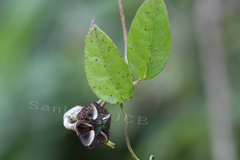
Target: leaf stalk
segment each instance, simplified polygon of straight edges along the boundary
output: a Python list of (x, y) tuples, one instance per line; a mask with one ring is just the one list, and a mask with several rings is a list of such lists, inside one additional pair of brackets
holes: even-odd
[(136, 85), (140, 83), (142, 79), (139, 78), (138, 80), (133, 82), (133, 85)]

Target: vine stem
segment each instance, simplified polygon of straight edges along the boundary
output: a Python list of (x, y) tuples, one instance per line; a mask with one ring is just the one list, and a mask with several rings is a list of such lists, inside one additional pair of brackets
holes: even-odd
[(128, 134), (129, 123), (127, 115), (123, 107), (123, 105), (121, 102), (120, 107), (124, 115), (126, 124), (125, 125), (125, 133), (126, 143), (129, 150), (129, 151), (135, 160), (139, 160), (139, 159), (135, 154), (131, 147), (129, 139), (129, 132)]
[(128, 36), (127, 31), (125, 18), (123, 6), (122, 0), (118, 0), (119, 7), (120, 11), (121, 20), (123, 32), (124, 40), (125, 51), (124, 56), (125, 54), (125, 60), (128, 65), (127, 54), (127, 42)]
[[(122, 0), (118, 0), (119, 7), (121, 19), (122, 27), (123, 31), (124, 43), (124, 55), (126, 63), (128, 64), (127, 53), (127, 48), (128, 40), (127, 42), (128, 36), (128, 35), (127, 31), (125, 18), (123, 6)], [(130, 153), (133, 157), (136, 160), (140, 160), (135, 154), (133, 150), (132, 149), (131, 144), (130, 146), (129, 135), (128, 129), (129, 127), (129, 123), (127, 115), (123, 107), (123, 105), (121, 102), (120, 107), (124, 115), (126, 124), (125, 125), (125, 131), (126, 143)], [(136, 85), (140, 83), (141, 81), (140, 77), (137, 81), (133, 82), (133, 85)], [(154, 160), (154, 156), (152, 154), (149, 159), (150, 160)]]

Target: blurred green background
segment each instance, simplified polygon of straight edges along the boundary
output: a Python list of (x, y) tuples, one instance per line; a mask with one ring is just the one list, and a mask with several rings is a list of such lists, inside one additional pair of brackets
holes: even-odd
[[(121, 24), (117, 0), (0, 0), (0, 160), (65, 160), (69, 159), (94, 160), (98, 159), (109, 160), (128, 160), (132, 159), (127, 149), (124, 134), (124, 120), (119, 105), (106, 105), (113, 118), (111, 125), (111, 141), (117, 144), (114, 150), (106, 146), (101, 147), (90, 150), (82, 145), (75, 132), (63, 128), (63, 115), (66, 110), (78, 105), (84, 105), (89, 102), (98, 100), (88, 85), (84, 70), (84, 42), (91, 20), (95, 15), (95, 23), (109, 35), (123, 54), (124, 48)], [(134, 151), (139, 158), (145, 160), (152, 154), (159, 160), (208, 160), (212, 159), (208, 114), (201, 67), (198, 46), (199, 41), (196, 35), (196, 23), (195, 18), (196, 0), (165, 0), (169, 15), (172, 37), (172, 51), (168, 62), (164, 70), (154, 79), (142, 82), (134, 88), (134, 97), (123, 104), (130, 117), (130, 140)], [(230, 84), (234, 138), (237, 153), (240, 158), (240, 71), (240, 37), (240, 15), (239, 2), (232, 0), (224, 2), (220, 26), (222, 33), (227, 67), (227, 71)], [(123, 0), (128, 30), (136, 12), (144, 0)]]

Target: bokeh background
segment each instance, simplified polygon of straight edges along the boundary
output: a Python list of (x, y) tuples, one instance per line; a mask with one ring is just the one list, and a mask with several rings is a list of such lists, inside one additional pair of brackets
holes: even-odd
[[(82, 145), (75, 132), (63, 128), (63, 114), (69, 109), (77, 105), (84, 105), (89, 102), (98, 100), (88, 85), (84, 70), (84, 42), (91, 20), (95, 16), (96, 24), (109, 35), (123, 54), (124, 48), (121, 24), (117, 0), (0, 0), (0, 160), (71, 160), (75, 159), (88, 160), (128, 160), (132, 159), (126, 146), (124, 134), (124, 120), (119, 105), (106, 105), (113, 118), (111, 126), (111, 141), (117, 144), (114, 150), (106, 146), (101, 147), (90, 150)], [(134, 88), (134, 97), (123, 104), (129, 116), (130, 124), (130, 140), (134, 151), (140, 159), (147, 159), (153, 154), (157, 160), (219, 160), (215, 144), (221, 144), (214, 135), (222, 132), (215, 127), (213, 122), (218, 122), (221, 130), (226, 131), (227, 139), (223, 139), (225, 146), (224, 150), (230, 149), (228, 160), (237, 160), (240, 155), (240, 65), (240, 1), (231, 0), (220, 2), (222, 6), (214, 5), (210, 9), (213, 13), (206, 14), (210, 10), (203, 6), (208, 6), (208, 2), (201, 4), (196, 0), (166, 0), (172, 35), (172, 51), (168, 62), (161, 74), (151, 80), (143, 81)], [(219, 32), (215, 35), (221, 45), (222, 57), (219, 62), (217, 53), (215, 54), (216, 62), (223, 68), (209, 69), (210, 58), (205, 61), (208, 55), (201, 53), (207, 49), (204, 44), (204, 35), (211, 35), (212, 32), (199, 28), (209, 16)], [(228, 97), (228, 102), (219, 113), (211, 109), (211, 103), (219, 100), (211, 101), (211, 84), (218, 84), (221, 93), (226, 93), (224, 97)], [(123, 0), (128, 30), (135, 13), (144, 0)], [(219, 72), (221, 76), (208, 82), (208, 75)], [(221, 118), (216, 120), (219, 114), (226, 118), (226, 124), (221, 127)], [(219, 48), (219, 44), (214, 46), (208, 45), (209, 49)], [(221, 84), (221, 78), (226, 80)], [(221, 89), (222, 84), (227, 87)]]

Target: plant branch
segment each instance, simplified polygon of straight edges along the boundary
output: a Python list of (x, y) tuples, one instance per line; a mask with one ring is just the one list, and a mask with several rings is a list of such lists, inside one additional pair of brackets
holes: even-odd
[(123, 107), (123, 105), (121, 102), (120, 107), (124, 115), (126, 124), (125, 125), (125, 133), (126, 143), (129, 150), (129, 151), (135, 160), (139, 160), (132, 149), (130, 144), (128, 131), (129, 125), (129, 123), (127, 115)]
[(124, 12), (122, 0), (118, 0), (120, 12), (122, 26), (124, 39), (125, 53), (124, 52), (125, 58), (125, 60), (128, 65), (127, 54), (127, 41), (128, 37), (127, 32), (126, 24)]

